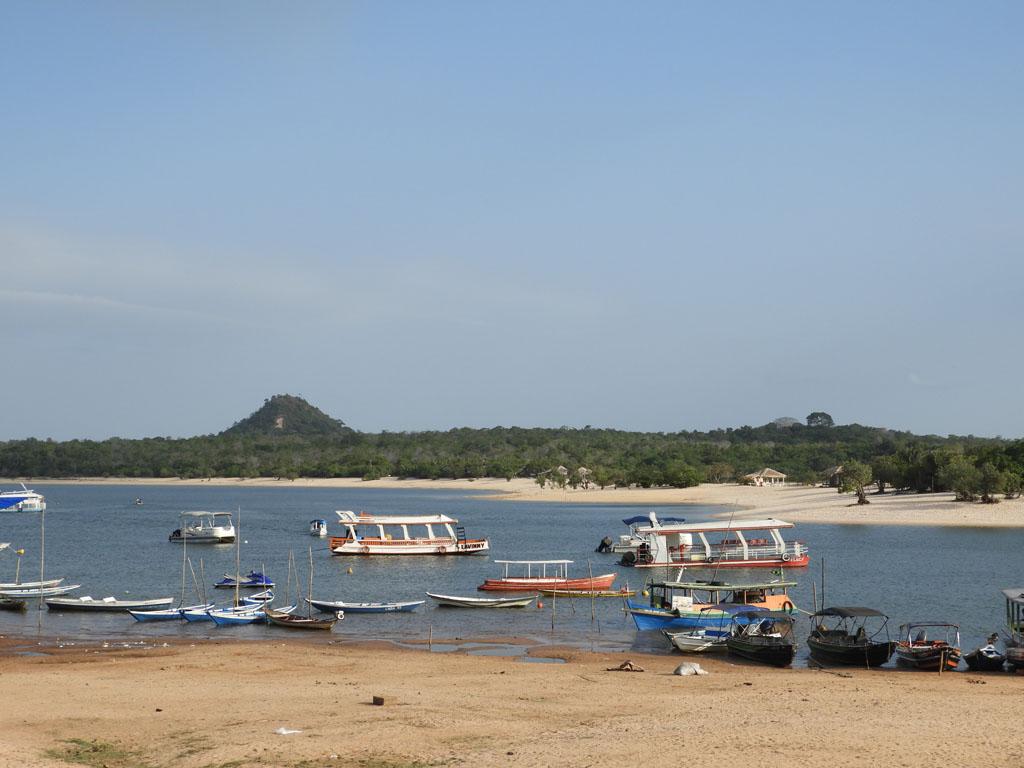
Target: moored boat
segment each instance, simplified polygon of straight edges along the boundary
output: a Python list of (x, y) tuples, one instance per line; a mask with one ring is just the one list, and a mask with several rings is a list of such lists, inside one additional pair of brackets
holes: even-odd
[(263, 610), (269, 623), (274, 625), (292, 629), (315, 630), (323, 630), (330, 631), (339, 620), (343, 618), (343, 612), (337, 610), (331, 618), (325, 618), (297, 615), (290, 611), (282, 611), (276, 610), (267, 605)]
[(755, 610), (742, 610), (733, 614), (731, 628), (726, 640), (728, 654), (748, 660), (772, 666), (785, 667), (790, 665), (795, 657), (796, 645), (793, 630), (794, 619), (790, 614)]
[(336, 511), (340, 524), (345, 530), (344, 536), (330, 538), (329, 547), (333, 555), (473, 555), (485, 553), (489, 548), (488, 539), (468, 539), (456, 519), (443, 515), (401, 516), (373, 516), (361, 511), (358, 515), (351, 511)]
[(646, 588), (647, 602), (627, 600), (626, 610), (631, 615), (638, 630), (648, 630), (709, 628), (724, 632), (728, 630), (732, 622), (732, 613), (725, 608), (731, 606), (751, 606), (755, 608), (791, 613), (796, 610), (787, 590), (797, 584), (792, 581), (774, 581), (732, 584), (716, 580), (708, 581), (695, 580), (689, 582), (677, 581), (649, 583)]
[(136, 620), (141, 622), (185, 620), (184, 612), (201, 611), (205, 612), (215, 607), (213, 603), (207, 603), (175, 608), (153, 609), (146, 610), (130, 609), (127, 612)]
[(174, 601), (173, 597), (142, 600), (121, 600), (111, 597), (96, 599), (88, 595), (74, 598), (62, 597), (48, 598), (44, 600), (49, 610), (95, 612), (126, 612), (130, 610), (140, 610), (165, 608), (171, 605)]
[(849, 665), (875, 667), (885, 664), (891, 657), (897, 644), (890, 640), (888, 632), (888, 617), (874, 609), (862, 607), (829, 607), (818, 611), (810, 617), (814, 625), (807, 640), (811, 658), (821, 664)]
[(274, 586), (274, 582), (271, 580), (260, 571), (252, 570), (244, 576), (234, 576), (227, 574), (219, 581), (214, 584), (214, 588), (266, 588)]
[(325, 537), (327, 534), (327, 521), (324, 519), (317, 519), (310, 521), (309, 530), (310, 535), (318, 537)]
[(223, 512), (192, 511), (181, 513), (181, 525), (169, 535), (168, 540), (172, 542), (181, 542), (214, 544), (235, 542), (236, 530), (232, 521), (232, 512)]
[(346, 613), (378, 613), (411, 612), (426, 601), (384, 602), (361, 602), (327, 601), (308, 599), (307, 602), (315, 609), (324, 613), (335, 613), (339, 611)]
[[(924, 670), (956, 670), (961, 656), (959, 630), (958, 625), (945, 622), (915, 622), (900, 626), (900, 637), (895, 650), (898, 663), (903, 666)], [(929, 631), (934, 636), (929, 638)]]
[(545, 596), (551, 596), (559, 598), (578, 598), (582, 599), (599, 598), (628, 598), (636, 595), (636, 591), (623, 588), (619, 590), (584, 590), (562, 589), (539, 589), (536, 591)]
[[(495, 560), (495, 564), (504, 565), (503, 576), (499, 578), (488, 578), (477, 589), (484, 591), (537, 591), (541, 589), (552, 589), (594, 592), (603, 592), (609, 590), (616, 577), (615, 573), (604, 574), (582, 578), (568, 578), (568, 566), (574, 562), (570, 560)], [(510, 575), (510, 566), (521, 566), (522, 573), (518, 575)]]
[(0, 597), (0, 610), (23, 612), (26, 610), (27, 605), (25, 600), (6, 597)]
[(29, 599), (53, 597), (66, 594), (80, 588), (79, 584), (63, 585), (46, 587), (20, 588), (13, 588), (0, 590), (0, 597), (5, 597), (23, 599)]
[(16, 582), (12, 582), (0, 583), (0, 593), (9, 590), (20, 590), (41, 589), (54, 587), (62, 583), (64, 580), (62, 577), (55, 579), (49, 579), (40, 581)]
[(792, 523), (775, 519), (720, 521), (697, 523), (661, 523), (652, 512), (650, 525), (635, 528), (635, 536), (642, 541), (635, 552), (627, 550), (620, 563), (637, 567), (656, 567), (663, 566), (724, 568), (729, 567), (803, 567), (809, 563), (808, 548), (800, 541), (786, 542), (779, 531), (795, 527)]
[(436, 594), (427, 592), (427, 596), (437, 602), (440, 607), (473, 608), (522, 608), (530, 606), (537, 597), (533, 595), (526, 597), (486, 598), (468, 597)]
[[(618, 539), (614, 541), (607, 537), (603, 540), (597, 550), (599, 552), (608, 552), (622, 555), (627, 552), (636, 553), (637, 550), (645, 541), (637, 535), (636, 529), (640, 526), (659, 523), (659, 519), (653, 511), (648, 516), (640, 515), (627, 518), (622, 521), (628, 528), (628, 533), (620, 535)], [(661, 524), (674, 523), (685, 523), (685, 518), (669, 517), (660, 518)]]
[(29, 489), (22, 483), (22, 490), (6, 491), (0, 492), (0, 512), (33, 512), (44, 511), (46, 507), (45, 496)]
[(971, 671), (1002, 671), (1007, 657), (995, 645), (999, 638), (998, 634), (993, 634), (988, 637), (986, 645), (963, 655), (964, 660)]

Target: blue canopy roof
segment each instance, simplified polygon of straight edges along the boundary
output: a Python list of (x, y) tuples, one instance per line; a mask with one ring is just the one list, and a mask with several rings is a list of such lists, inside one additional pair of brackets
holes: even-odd
[[(650, 517), (641, 515), (625, 519), (622, 522), (628, 526), (641, 523), (647, 523), (651, 522)], [(659, 522), (664, 523), (681, 523), (685, 522), (685, 518), (669, 517), (658, 518)]]

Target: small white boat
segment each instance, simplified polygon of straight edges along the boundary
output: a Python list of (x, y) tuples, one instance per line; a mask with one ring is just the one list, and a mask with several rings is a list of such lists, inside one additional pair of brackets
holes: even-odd
[(45, 496), (27, 488), (22, 482), (22, 491), (8, 491), (0, 492), (0, 512), (34, 512), (46, 510)]
[(325, 537), (327, 534), (327, 521), (324, 519), (317, 519), (310, 521), (309, 530), (310, 535), (318, 537)]
[(119, 600), (113, 597), (98, 599), (87, 596), (73, 598), (58, 597), (46, 599), (45, 603), (50, 610), (67, 610), (93, 612), (126, 612), (130, 610), (139, 610), (165, 608), (170, 606), (175, 600), (171, 597), (145, 600)]
[(182, 542), (186, 540), (190, 543), (230, 543), (235, 541), (236, 531), (232, 521), (232, 512), (219, 512), (196, 511), (181, 513), (181, 526), (171, 533), (167, 540), (174, 542)]
[(79, 584), (70, 585), (17, 589), (8, 589), (0, 590), (0, 597), (21, 598), (44, 598), (66, 594), (80, 588)]
[(426, 601), (388, 602), (364, 602), (356, 603), (340, 601), (324, 601), (312, 599), (307, 599), (308, 603), (319, 611), (326, 613), (335, 613), (339, 611), (351, 613), (376, 613), (413, 612), (417, 606), (423, 605)]
[(426, 595), (437, 602), (439, 606), (469, 608), (524, 608), (532, 604), (536, 598), (535, 594), (525, 597), (489, 598), (467, 597), (436, 594), (427, 592)]
[(718, 652), (727, 652), (727, 646), (726, 641), (727, 633), (720, 633), (703, 629), (694, 629), (689, 631), (677, 632), (662, 631), (677, 650), (687, 653)]
[(9, 590), (17, 590), (38, 589), (58, 586), (65, 579), (61, 578), (38, 581), (0, 583), (0, 591)]

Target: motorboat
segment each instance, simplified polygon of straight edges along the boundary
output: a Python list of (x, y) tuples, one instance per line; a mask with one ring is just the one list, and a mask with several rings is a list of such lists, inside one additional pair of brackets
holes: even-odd
[(635, 553), (645, 541), (637, 535), (637, 527), (649, 524), (685, 523), (685, 518), (670, 517), (658, 518), (653, 510), (649, 515), (640, 515), (627, 518), (621, 522), (628, 527), (628, 533), (619, 535), (618, 540), (613, 540), (609, 537), (604, 538), (596, 551), (600, 553), (607, 553), (623, 554), (627, 552)]
[(53, 610), (95, 612), (126, 612), (132, 610), (141, 610), (167, 608), (175, 601), (172, 597), (143, 600), (121, 600), (111, 597), (96, 599), (90, 596), (72, 597), (57, 597), (44, 599), (48, 609)]
[(345, 530), (344, 536), (330, 537), (329, 548), (334, 555), (477, 555), (489, 551), (488, 539), (467, 539), (463, 528), (456, 519), (443, 515), (407, 516), (374, 516), (361, 512), (357, 514), (351, 511), (336, 511), (339, 522)]
[(729, 655), (772, 666), (781, 667), (790, 666), (795, 656), (796, 643), (793, 631), (794, 619), (790, 614), (759, 610), (739, 610), (733, 613), (730, 631), (726, 638), (726, 644)]
[(995, 644), (999, 638), (999, 634), (993, 634), (988, 637), (986, 645), (963, 655), (964, 660), (971, 671), (1002, 671), (1007, 658), (1005, 654), (999, 651)]
[[(702, 627), (679, 631), (661, 630), (675, 648), (681, 652), (690, 653), (727, 652), (726, 639), (728, 635), (728, 630), (713, 629), (709, 627)], [(741, 610), (757, 611), (757, 607), (751, 606), (722, 605), (706, 607), (705, 611), (719, 611), (723, 612)]]
[(44, 496), (28, 488), (25, 484), (21, 483), (22, 490), (6, 491), (0, 492), (0, 512), (37, 512), (46, 510), (46, 504)]
[(427, 596), (434, 600), (441, 607), (470, 608), (522, 608), (530, 606), (537, 597), (533, 595), (526, 597), (489, 598), (467, 597), (436, 594), (427, 592)]
[(326, 519), (316, 519), (309, 522), (309, 531), (310, 535), (318, 537), (325, 537), (328, 532)]
[(172, 542), (207, 543), (211, 544), (228, 543), (234, 542), (236, 537), (236, 530), (232, 521), (232, 513), (225, 512), (190, 511), (181, 513), (181, 525), (169, 535), (168, 540)]
[(792, 523), (775, 519), (715, 521), (700, 523), (662, 523), (653, 514), (651, 524), (635, 527), (635, 536), (642, 541), (635, 552), (626, 551), (620, 561), (622, 565), (638, 567), (656, 567), (671, 566), (684, 567), (735, 568), (770, 567), (775, 568), (807, 566), (809, 559), (808, 548), (800, 541), (784, 541), (780, 531), (795, 527)]
[(792, 614), (796, 609), (788, 593), (788, 589), (796, 586), (797, 582), (780, 580), (748, 583), (731, 583), (714, 580), (706, 581), (681, 581), (651, 582), (646, 585), (647, 601), (626, 600), (626, 608), (639, 631), (672, 629), (677, 630), (708, 628), (723, 632), (727, 631), (732, 623), (730, 606), (752, 606), (756, 608)]
[(339, 611), (346, 613), (379, 613), (412, 612), (426, 601), (386, 602), (361, 602), (327, 601), (307, 599), (308, 603), (317, 610), (326, 613), (335, 613)]
[[(609, 590), (616, 577), (616, 573), (611, 573), (581, 578), (568, 578), (568, 566), (574, 562), (570, 560), (494, 560), (496, 564), (504, 566), (502, 576), (498, 578), (488, 578), (477, 589), (484, 591), (537, 591), (541, 589), (560, 589), (593, 592), (603, 592)], [(513, 569), (520, 572), (513, 575)]]
[(213, 585), (216, 588), (266, 588), (274, 586), (274, 582), (267, 577), (261, 572), (252, 569), (247, 575), (237, 577), (227, 573), (222, 579)]
[(959, 630), (958, 625), (945, 622), (918, 622), (905, 624), (900, 627), (900, 639), (897, 643), (895, 652), (899, 665), (922, 670), (956, 670), (961, 656)]
[(820, 664), (877, 667), (889, 661), (897, 644), (890, 640), (888, 630), (888, 617), (874, 609), (862, 607), (828, 607), (814, 613), (810, 618), (813, 623), (813, 628), (807, 640), (811, 658)]

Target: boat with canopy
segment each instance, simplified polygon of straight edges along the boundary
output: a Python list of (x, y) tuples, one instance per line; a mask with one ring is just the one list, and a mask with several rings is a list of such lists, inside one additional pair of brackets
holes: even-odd
[(456, 519), (443, 515), (395, 516), (374, 516), (361, 512), (357, 514), (351, 511), (336, 511), (340, 524), (345, 530), (344, 536), (330, 537), (329, 548), (334, 555), (477, 555), (489, 551), (488, 539), (467, 539), (463, 528)]
[[(578, 592), (604, 592), (609, 590), (616, 577), (615, 573), (571, 579), (568, 575), (568, 567), (575, 561), (569, 560), (494, 560), (496, 564), (504, 566), (502, 578), (487, 578), (477, 589), (484, 591), (536, 591), (543, 589), (571, 590)], [(510, 570), (519, 570), (520, 574), (512, 574)]]
[(222, 512), (193, 511), (181, 513), (181, 525), (169, 535), (168, 540), (172, 542), (181, 542), (187, 539), (191, 543), (210, 543), (214, 544), (235, 542), (236, 531), (232, 521), (232, 512)]
[(752, 606), (757, 609), (793, 613), (796, 609), (788, 593), (788, 588), (797, 586), (797, 582), (780, 580), (749, 583), (734, 583), (695, 580), (686, 582), (681, 581), (652, 582), (646, 586), (647, 602), (626, 600), (626, 610), (631, 615), (638, 630), (649, 630), (709, 628), (726, 632), (731, 622), (732, 611), (728, 611), (722, 606)]
[(1000, 590), (1005, 600), (1005, 611), (1006, 627), (1004, 641), (1006, 648), (1006, 664), (1011, 671), (1016, 671), (1024, 669), (1024, 588), (1009, 588)]
[(778, 667), (789, 667), (795, 657), (796, 645), (793, 629), (795, 619), (790, 614), (759, 610), (738, 609), (733, 613), (730, 632), (726, 639), (726, 644), (729, 655), (760, 663)]
[(915, 622), (900, 626), (900, 637), (895, 650), (898, 663), (903, 666), (924, 670), (955, 670), (958, 666), (961, 655), (959, 629), (958, 625), (945, 622)]
[(849, 606), (836, 606), (821, 609), (810, 616), (813, 626), (807, 641), (811, 658), (821, 664), (878, 667), (889, 661), (895, 649), (896, 643), (890, 640), (888, 629), (888, 616), (872, 608)]
[(46, 510), (46, 504), (44, 496), (28, 488), (25, 484), (21, 483), (22, 490), (6, 491), (0, 492), (0, 512), (39, 512)]

